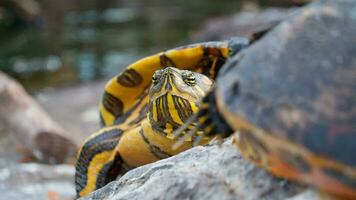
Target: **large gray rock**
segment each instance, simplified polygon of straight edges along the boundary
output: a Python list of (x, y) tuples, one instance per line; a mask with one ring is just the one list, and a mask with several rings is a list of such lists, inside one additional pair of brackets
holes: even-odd
[(285, 199), (293, 196), (303, 189), (284, 180), (278, 179), (271, 176), (266, 172), (245, 161), (241, 156), (235, 146), (231, 144), (230, 140), (221, 145), (202, 146), (194, 148), (170, 158), (137, 168), (130, 171), (118, 180), (111, 183), (81, 200), (96, 200), (107, 199), (120, 200), (128, 199), (132, 200), (157, 199), (175, 199), (179, 200), (192, 199), (219, 199), (223, 200), (242, 199), (250, 200), (257, 199), (264, 199), (268, 200)]

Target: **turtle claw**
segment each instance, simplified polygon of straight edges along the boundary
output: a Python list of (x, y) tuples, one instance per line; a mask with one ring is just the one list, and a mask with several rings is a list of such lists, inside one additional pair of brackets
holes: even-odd
[(189, 136), (186, 134), (184, 135), (179, 138), (178, 138), (177, 142), (175, 142), (172, 146), (172, 150), (177, 150), (179, 148), (185, 143)]
[[(178, 140), (172, 147), (173, 150), (175, 150), (180, 147), (190, 138), (192, 138), (193, 145), (191, 146), (196, 146), (201, 140), (202, 139), (198, 139), (200, 136), (199, 134), (197, 137), (197, 133), (200, 126), (198, 125), (200, 124), (196, 124), (193, 129), (190, 130), (189, 127), (191, 125), (197, 120), (197, 116), (195, 115), (188, 119), (186, 123), (175, 131), (173, 133), (175, 139), (179, 139)], [(196, 141), (197, 139), (199, 140), (196, 144)], [(187, 133), (186, 130), (189, 130), (189, 131)], [(185, 135), (184, 132), (186, 132)]]
[(194, 124), (194, 123), (197, 119), (198, 116), (196, 115), (194, 115), (188, 119), (185, 123), (186, 124), (184, 124), (177, 129), (173, 131), (174, 140), (175, 139), (176, 139), (180, 136), (184, 135), (184, 133), (188, 128), (189, 130), (189, 126)]
[(192, 146), (196, 146), (202, 141), (203, 137), (202, 135), (198, 135), (197, 137), (193, 139), (193, 141)]

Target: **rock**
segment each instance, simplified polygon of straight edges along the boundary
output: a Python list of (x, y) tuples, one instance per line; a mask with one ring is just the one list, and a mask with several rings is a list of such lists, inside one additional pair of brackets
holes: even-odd
[(236, 36), (252, 38), (254, 34), (271, 28), (290, 16), (297, 10), (293, 8), (289, 9), (283, 8), (267, 8), (269, 9), (260, 10), (246, 11), (240, 12), (232, 16), (228, 16), (210, 19), (206, 21), (204, 26), (201, 31), (197, 33), (192, 35), (191, 38), (194, 41), (222, 40), (228, 38)]
[(265, 171), (254, 166), (243, 159), (236, 148), (232, 144), (230, 139), (221, 145), (199, 146), (167, 159), (131, 170), (118, 180), (112, 183), (80, 200), (88, 200), (111, 199), (115, 200), (124, 199), (140, 200), (145, 199), (220, 199), (224, 200), (231, 199), (264, 199), (268, 200), (283, 199), (293, 196), (303, 189), (299, 186), (289, 183), (284, 180), (278, 179), (271, 176)]
[(0, 200), (10, 200), (8, 199), (16, 200), (26, 199), (41, 200), (51, 200), (51, 197), (59, 197), (56, 199), (67, 200), (75, 198), (75, 189), (73, 177), (74, 177), (74, 167), (69, 165), (54, 165), (32, 164), (20, 164), (0, 169)]
[(80, 145), (91, 133), (99, 129), (99, 103), (107, 80), (103, 81), (97, 81), (90, 83), (83, 84), (74, 87), (57, 89), (54, 91), (48, 91), (40, 93), (36, 96), (38, 101), (43, 107), (53, 118), (57, 122), (63, 126), (68, 132), (73, 133), (70, 138)]
[(0, 169), (4, 167), (7, 167), (11, 165), (17, 164), (23, 155), (20, 155), (17, 150), (17, 146), (21, 145), (19, 141), (16, 138), (13, 133), (12, 133), (0, 123)]
[(76, 144), (72, 141), (68, 132), (67, 132), (54, 121), (50, 117), (31, 96), (27, 94), (23, 87), (13, 79), (6, 75), (0, 72), (0, 123), (1, 123), (13, 133), (19, 143), (21, 143), (26, 151), (24, 152), (29, 152), (37, 161), (45, 163), (59, 163), (70, 162), (74, 157), (76, 150)]
[(304, 191), (299, 194), (285, 200), (331, 200), (331, 198), (329, 198), (326, 196), (321, 197), (321, 195), (320, 194), (315, 192), (315, 191), (309, 189), (309, 190)]

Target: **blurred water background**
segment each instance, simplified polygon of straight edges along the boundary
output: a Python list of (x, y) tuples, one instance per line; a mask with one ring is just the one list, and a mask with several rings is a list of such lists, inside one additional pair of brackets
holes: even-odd
[(128, 64), (143, 56), (182, 44), (189, 43), (189, 35), (198, 30), (206, 19), (213, 16), (226, 15), (236, 12), (241, 7), (241, 1), (231, 0), (196, 0), (192, 1), (172, 0), (168, 1), (162, 0), (109, 0), (105, 1), (95, 0), (77, 0), (73, 1), (67, 0), (56, 1), (52, 0), (26, 1), (17, 0), (17, 6), (9, 1), (0, 3), (0, 47), (0, 69), (19, 80), (31, 93), (54, 87), (68, 86), (111, 76), (117, 73)]

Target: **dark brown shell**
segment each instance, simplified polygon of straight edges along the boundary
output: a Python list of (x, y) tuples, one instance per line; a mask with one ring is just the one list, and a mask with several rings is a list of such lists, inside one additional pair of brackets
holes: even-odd
[(284, 138), (292, 142), (303, 146), (315, 153), (351, 166), (356, 166), (356, 57), (356, 18), (351, 16), (355, 2), (353, 6), (333, 7), (334, 14), (327, 13), (316, 16), (307, 16), (307, 12), (294, 20), (279, 26), (238, 56), (233, 58), (231, 62), (225, 65), (218, 77), (217, 86), (220, 91), (222, 101), (233, 114), (244, 118), (273, 135)]

